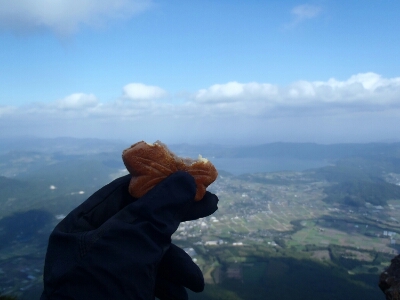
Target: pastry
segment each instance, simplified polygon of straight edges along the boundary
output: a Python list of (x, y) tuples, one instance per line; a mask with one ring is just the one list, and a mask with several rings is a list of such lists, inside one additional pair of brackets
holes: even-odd
[(149, 144), (143, 141), (141, 141), (124, 150), (122, 154), (123, 161), (127, 169), (132, 176), (129, 187), (130, 194), (135, 198), (139, 198), (148, 192), (152, 188), (172, 173), (179, 171), (186, 171), (194, 177), (197, 189), (195, 198), (196, 202), (200, 200), (205, 196), (206, 188), (217, 179), (218, 173), (216, 169), (210, 161), (200, 155), (197, 160), (186, 158), (181, 158), (177, 156), (168, 149), (166, 145), (158, 141), (153, 144)]

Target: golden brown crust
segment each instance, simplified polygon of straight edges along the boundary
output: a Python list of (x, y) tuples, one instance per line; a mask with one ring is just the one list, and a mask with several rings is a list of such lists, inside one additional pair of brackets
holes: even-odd
[(204, 196), (207, 188), (210, 184), (216, 180), (218, 173), (212, 163), (206, 160), (197, 160), (185, 159), (178, 157), (174, 154), (161, 142), (157, 142), (152, 145), (142, 141), (133, 145), (129, 148), (123, 151), (122, 158), (127, 169), (132, 176), (129, 187), (129, 191), (132, 196), (138, 198), (142, 196), (157, 184), (171, 174), (179, 170), (187, 172), (193, 176), (195, 180), (197, 188), (195, 199), (197, 201), (201, 200)]

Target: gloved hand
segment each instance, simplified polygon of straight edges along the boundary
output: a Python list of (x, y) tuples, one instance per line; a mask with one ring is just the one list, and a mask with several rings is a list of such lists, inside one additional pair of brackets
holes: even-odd
[(44, 289), (41, 300), (50, 299), (152, 299), (156, 296), (163, 300), (172, 299), (187, 299), (186, 287), (196, 292), (202, 291), (204, 287), (204, 279), (199, 268), (183, 250), (171, 243), (171, 235), (175, 232), (181, 221), (192, 220), (210, 215), (217, 210), (218, 197), (208, 192), (201, 201), (195, 202), (196, 185), (192, 176), (184, 172), (177, 172), (168, 177), (139, 199), (132, 198), (128, 191), (130, 175), (119, 178), (99, 190), (74, 210), (57, 225), (50, 236), (44, 271)]

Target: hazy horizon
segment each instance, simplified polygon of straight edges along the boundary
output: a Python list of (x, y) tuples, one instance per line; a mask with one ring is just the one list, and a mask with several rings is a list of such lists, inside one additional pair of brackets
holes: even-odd
[(157, 139), (141, 139), (117, 138), (87, 137), (59, 136), (50, 137), (30, 135), (15, 136), (0, 136), (0, 141), (24, 143), (27, 142), (27, 147), (31, 141), (38, 141), (49, 142), (59, 140), (69, 140), (69, 139), (77, 141), (95, 141), (108, 143), (116, 145), (125, 145), (126, 147), (140, 141), (144, 141), (148, 143), (153, 143), (159, 141), (163, 142), (168, 146), (172, 146), (187, 145), (193, 147), (200, 146), (209, 146), (234, 147), (248, 147), (278, 144), (296, 145), (307, 144), (312, 144), (325, 146), (344, 145), (392, 144), (400, 143), (400, 139), (385, 139), (373, 141), (355, 142), (350, 141), (344, 142), (323, 143), (303, 141), (284, 141), (278, 140), (274, 141), (246, 143), (242, 142), (233, 142), (229, 143), (204, 141), (193, 142), (181, 141), (166, 143), (165, 140)]

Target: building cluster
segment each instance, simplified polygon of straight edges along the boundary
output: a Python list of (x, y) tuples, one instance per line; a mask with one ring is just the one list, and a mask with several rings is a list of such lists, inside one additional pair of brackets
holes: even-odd
[(397, 232), (387, 231), (383, 231), (383, 236), (389, 237), (390, 241), (391, 246), (392, 245), (395, 245), (396, 243), (396, 241), (394, 237), (395, 237), (396, 233)]

